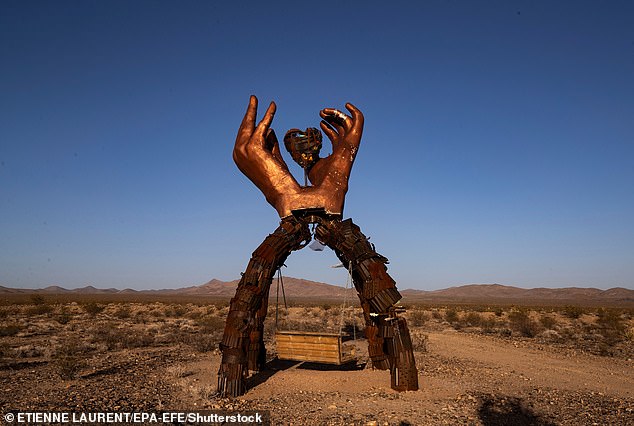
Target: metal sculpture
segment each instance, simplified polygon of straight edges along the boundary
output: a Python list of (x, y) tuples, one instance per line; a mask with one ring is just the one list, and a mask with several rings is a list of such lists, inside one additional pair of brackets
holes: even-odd
[(397, 315), (403, 310), (394, 306), (401, 298), (394, 281), (387, 273), (387, 259), (376, 252), (374, 246), (351, 219), (341, 220), (350, 172), (360, 144), (364, 121), (363, 113), (350, 103), (345, 104), (350, 116), (334, 108), (326, 108), (320, 111), (321, 121), (320, 126), (332, 144), (332, 153), (323, 159), (319, 157), (322, 139), (319, 129), (310, 128), (305, 131), (291, 129), (285, 134), (284, 143), (294, 161), (304, 168), (305, 174), (312, 184), (301, 186), (292, 175), (281, 155), (278, 140), (271, 126), (276, 109), (275, 103), (271, 102), (261, 121), (256, 125), (257, 97), (251, 96), (247, 110), (238, 132), (233, 153), (234, 160), (239, 169), (260, 189), (268, 201), (277, 211), (281, 219), (279, 227), (255, 250), (232, 298), (221, 345), (222, 360), (218, 375), (218, 391), (221, 396), (239, 396), (247, 391), (245, 383), (249, 371), (259, 371), (265, 366), (266, 354), (263, 338), (264, 321), (267, 313), (269, 288), (276, 270), (281, 267), (290, 253), (307, 245), (311, 239), (310, 224), (315, 224), (315, 238), (332, 249), (345, 266), (350, 268), (363, 311), (370, 358), (374, 368), (391, 371), (391, 388), (399, 391), (418, 390), (418, 376), (409, 333), (405, 319)]

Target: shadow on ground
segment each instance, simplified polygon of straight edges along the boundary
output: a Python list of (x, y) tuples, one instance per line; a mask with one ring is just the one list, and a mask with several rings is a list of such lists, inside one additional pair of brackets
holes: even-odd
[(339, 365), (318, 363), (310, 362), (302, 362), (296, 369), (326, 371), (356, 371), (365, 369), (367, 363), (362, 363), (358, 364), (355, 362), (350, 362), (343, 364)]
[(294, 367), (305, 370), (330, 371), (355, 371), (362, 370), (366, 367), (366, 363), (362, 363), (358, 364), (354, 362), (350, 362), (342, 365), (336, 365), (297, 361), (283, 360), (275, 358), (265, 364), (265, 368), (261, 371), (248, 378), (246, 382), (247, 388), (251, 389), (265, 382), (279, 371), (283, 371)]
[(486, 395), (481, 397), (481, 404), (478, 410), (478, 415), (484, 426), (504, 426), (508, 425), (519, 426), (554, 426), (555, 424), (539, 415), (520, 398), (505, 396), (500, 396)]
[(246, 381), (247, 389), (251, 389), (267, 381), (271, 377), (279, 371), (283, 371), (295, 366), (300, 363), (296, 361), (281, 360), (277, 358), (275, 358), (270, 361), (266, 363), (263, 370), (250, 377)]

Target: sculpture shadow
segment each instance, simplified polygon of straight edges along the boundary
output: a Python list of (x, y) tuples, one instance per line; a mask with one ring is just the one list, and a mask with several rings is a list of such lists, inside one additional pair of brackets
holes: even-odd
[(282, 360), (275, 358), (265, 363), (264, 369), (246, 379), (246, 383), (247, 389), (251, 389), (265, 382), (279, 371), (283, 371), (293, 367), (301, 363), (297, 361)]
[(304, 361), (296, 368), (304, 370), (329, 371), (357, 371), (365, 369), (366, 364), (365, 362), (358, 364), (355, 362), (348, 362), (340, 365), (319, 363)]
[(520, 398), (504, 396), (498, 396), (486, 395), (481, 398), (481, 404), (478, 410), (479, 417), (483, 425), (488, 426), (555, 426), (555, 424), (536, 413)]

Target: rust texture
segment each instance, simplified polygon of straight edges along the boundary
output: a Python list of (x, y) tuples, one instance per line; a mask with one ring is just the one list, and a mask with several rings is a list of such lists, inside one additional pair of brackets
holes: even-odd
[(276, 135), (270, 127), (276, 108), (274, 103), (270, 104), (262, 120), (256, 126), (257, 100), (253, 95), (237, 136), (233, 156), (238, 167), (263, 193), (268, 201), (277, 211), (281, 219), (280, 225), (254, 252), (232, 299), (221, 345), (222, 360), (218, 376), (218, 391), (221, 396), (238, 396), (247, 392), (246, 380), (250, 371), (261, 371), (267, 358), (263, 338), (263, 329), (268, 306), (268, 294), (273, 276), (292, 251), (302, 248), (311, 241), (310, 224), (317, 224), (314, 232), (315, 238), (332, 249), (350, 271), (363, 310), (370, 358), (374, 368), (391, 371), (391, 388), (401, 391), (418, 390), (418, 376), (409, 333), (405, 319), (399, 316), (395, 305), (401, 298), (394, 281), (387, 272), (387, 259), (376, 252), (374, 246), (351, 219), (342, 220), (342, 216), (349, 175), (360, 143), (363, 127), (363, 114), (351, 104), (345, 104), (351, 116), (330, 107), (320, 110), (321, 128), (333, 145), (333, 153), (323, 159), (319, 157), (322, 139), (318, 129), (310, 128), (305, 131), (290, 129), (284, 138), (285, 146), (294, 160), (304, 168), (313, 186), (300, 186), (291, 174), (281, 155)]

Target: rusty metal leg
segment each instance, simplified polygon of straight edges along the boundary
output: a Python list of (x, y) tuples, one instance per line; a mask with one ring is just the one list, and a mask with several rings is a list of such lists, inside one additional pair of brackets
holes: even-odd
[(358, 294), (361, 301), (361, 305), (363, 310), (365, 322), (365, 335), (368, 342), (368, 352), (373, 368), (381, 370), (388, 370), (390, 365), (386, 350), (384, 346), (385, 342), (383, 337), (381, 336), (379, 327), (380, 321), (375, 316), (371, 315), (369, 303), (363, 300), (363, 296)]
[(418, 390), (418, 376), (411, 341), (405, 319), (397, 318), (393, 307), (401, 298), (394, 281), (387, 273), (387, 259), (376, 252), (374, 247), (350, 218), (344, 221), (334, 219), (322, 221), (316, 229), (316, 237), (334, 250), (336, 254), (346, 267), (351, 267), (353, 280), (360, 299), (366, 321), (366, 334), (370, 359), (374, 368), (381, 369), (390, 369), (393, 389), (400, 390)]
[(270, 286), (270, 281), (268, 285), (263, 286), (263, 295), (261, 305), (255, 315), (254, 324), (249, 336), (249, 345), (247, 354), (248, 368), (252, 371), (261, 371), (266, 362), (266, 349), (263, 338), (264, 336), (264, 323), (268, 308), (268, 293)]
[(418, 390), (418, 372), (416, 367), (410, 335), (405, 318), (394, 316), (386, 319), (386, 329), (390, 330), (391, 337), (386, 339), (388, 355), (390, 359), (391, 385), (392, 388), (399, 391)]
[(310, 233), (306, 224), (292, 217), (284, 218), (274, 233), (269, 235), (254, 252), (245, 272), (242, 276), (234, 297), (231, 301), (222, 341), (220, 345), (222, 360), (218, 375), (218, 393), (222, 396), (239, 396), (246, 392), (245, 382), (249, 369), (258, 370), (264, 365), (266, 354), (263, 339), (263, 328), (267, 310), (268, 293), (274, 273), (283, 263), (291, 252), (304, 246), (310, 239)]

